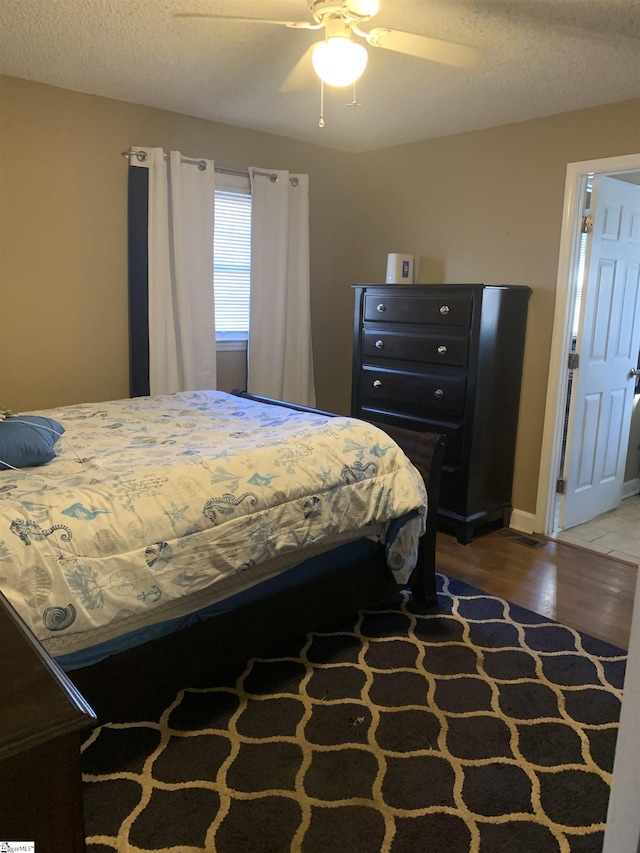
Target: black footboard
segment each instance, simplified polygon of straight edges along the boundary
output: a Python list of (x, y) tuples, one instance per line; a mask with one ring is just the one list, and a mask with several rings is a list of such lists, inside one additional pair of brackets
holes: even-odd
[[(428, 498), (428, 510), (426, 531), (421, 540), (418, 561), (409, 583), (414, 598), (419, 602), (428, 606), (435, 606), (437, 602), (435, 579), (435, 562), (437, 521), (441, 471), (446, 440), (444, 435), (432, 432), (420, 432), (372, 421), (374, 425), (388, 434), (402, 449), (421, 474), (427, 490)], [(256, 401), (281, 406), (299, 411), (315, 413), (335, 417), (335, 413), (269, 398), (250, 394), (246, 391), (236, 389), (232, 393), (237, 396)]]

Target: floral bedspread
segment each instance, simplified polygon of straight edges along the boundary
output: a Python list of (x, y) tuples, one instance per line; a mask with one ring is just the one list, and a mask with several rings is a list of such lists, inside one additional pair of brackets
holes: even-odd
[(0, 472), (0, 588), (40, 640), (98, 628), (191, 594), (234, 574), (246, 573), (273, 557), (327, 542), (348, 531), (363, 530), (417, 510), (417, 515), (387, 547), (388, 562), (400, 583), (406, 581), (414, 564), (418, 537), (424, 530), (427, 498), (420, 475), (386, 434), (366, 423), (349, 418), (312, 415), (250, 401), (220, 392), (197, 392), (63, 407), (40, 412), (59, 421), (66, 430), (56, 446), (57, 458), (42, 467)]

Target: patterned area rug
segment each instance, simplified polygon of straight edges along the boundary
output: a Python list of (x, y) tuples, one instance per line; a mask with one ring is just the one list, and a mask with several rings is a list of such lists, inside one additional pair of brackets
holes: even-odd
[(602, 847), (624, 675), (626, 652), (440, 575), (438, 612), (423, 610), (405, 593), (266, 658), (252, 660), (243, 671), (228, 672), (210, 688), (181, 691), (169, 706), (149, 719), (103, 725), (92, 733), (82, 749), (88, 853), (149, 851), (242, 853), (512, 853), (599, 853)]

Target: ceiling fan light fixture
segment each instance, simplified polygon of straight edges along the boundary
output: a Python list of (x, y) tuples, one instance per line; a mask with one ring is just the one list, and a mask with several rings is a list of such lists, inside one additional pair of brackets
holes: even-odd
[(313, 66), (319, 78), (326, 84), (337, 87), (343, 87), (351, 85), (361, 77), (367, 65), (368, 55), (366, 48), (362, 45), (354, 42), (349, 38), (340, 36), (329, 38), (316, 46), (312, 55)]

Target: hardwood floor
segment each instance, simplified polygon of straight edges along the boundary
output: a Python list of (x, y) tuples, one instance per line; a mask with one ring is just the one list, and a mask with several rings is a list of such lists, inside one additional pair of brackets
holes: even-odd
[(549, 540), (539, 547), (530, 547), (508, 539), (496, 532), (490, 532), (476, 537), (470, 545), (461, 545), (449, 534), (437, 532), (437, 569), (442, 573), (461, 580), (487, 592), (527, 608), (568, 626), (578, 629), (624, 649), (628, 648), (634, 594), (638, 567), (558, 542)]

